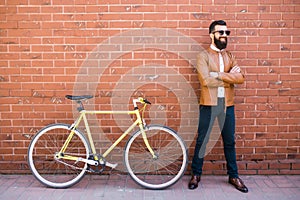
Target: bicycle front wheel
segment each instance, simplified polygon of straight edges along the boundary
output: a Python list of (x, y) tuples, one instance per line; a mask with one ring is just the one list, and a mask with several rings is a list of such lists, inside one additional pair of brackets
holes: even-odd
[(173, 130), (165, 126), (155, 125), (145, 127), (147, 139), (157, 158), (153, 158), (145, 144), (142, 134), (140, 130), (134, 133), (127, 143), (125, 149), (124, 153), (125, 165), (129, 174), (135, 182), (144, 187), (150, 189), (164, 189), (174, 184), (183, 176), (186, 169), (188, 160), (187, 155), (187, 150), (185, 144), (179, 135)]
[[(52, 124), (40, 130), (33, 138), (29, 146), (28, 153), (28, 163), (31, 170), (33, 174), (40, 182), (49, 187), (58, 188), (66, 188), (71, 186), (79, 182), (84, 176), (86, 171), (87, 163), (68, 160), (60, 158), (60, 159), (55, 156), (61, 149), (63, 145), (70, 133), (69, 125), (63, 124)], [(66, 155), (88, 159), (90, 150), (89, 146), (85, 137), (82, 133), (77, 130), (74, 130), (74, 135), (68, 145), (66, 149), (64, 154)]]

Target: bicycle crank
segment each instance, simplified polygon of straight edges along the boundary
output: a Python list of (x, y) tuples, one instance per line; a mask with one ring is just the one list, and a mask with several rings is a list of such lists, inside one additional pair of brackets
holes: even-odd
[[(105, 167), (107, 166), (113, 169), (117, 167), (118, 163), (114, 164), (107, 162), (103, 156), (99, 154), (95, 155), (90, 155), (87, 164), (88, 162), (88, 170), (96, 173), (100, 173), (103, 172)], [(96, 169), (93, 169), (90, 167), (95, 166)], [(101, 167), (101, 169), (98, 168)]]

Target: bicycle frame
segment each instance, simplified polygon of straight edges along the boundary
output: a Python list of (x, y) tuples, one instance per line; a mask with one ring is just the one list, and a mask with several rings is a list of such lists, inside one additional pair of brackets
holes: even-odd
[(61, 149), (56, 155), (56, 158), (59, 159), (63, 158), (64, 159), (78, 161), (85, 162), (92, 165), (97, 165), (98, 163), (91, 160), (81, 158), (69, 155), (65, 155), (65, 152), (67, 148), (70, 141), (71, 141), (74, 134), (74, 130), (78, 127), (81, 121), (83, 120), (85, 128), (86, 128), (88, 138), (93, 156), (94, 156), (94, 160), (98, 161), (102, 161), (97, 157), (96, 152), (96, 150), (92, 136), (86, 115), (90, 115), (91, 114), (95, 115), (106, 114), (121, 114), (134, 115), (138, 118), (133, 123), (115, 142), (103, 153), (102, 157), (105, 158), (137, 125), (142, 132), (142, 136), (146, 146), (153, 157), (153, 158), (157, 158), (147, 139), (146, 132), (145, 134), (144, 128), (144, 124), (142, 118), (140, 114), (140, 111), (136, 105), (137, 99), (134, 102), (134, 110), (132, 111), (90, 111), (84, 110), (84, 109), (80, 111), (80, 115), (76, 120), (71, 126), (70, 128), (71, 132), (68, 137)]

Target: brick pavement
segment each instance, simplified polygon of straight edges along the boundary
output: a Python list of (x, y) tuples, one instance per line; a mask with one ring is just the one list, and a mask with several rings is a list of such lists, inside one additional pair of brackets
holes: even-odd
[(87, 200), (95, 199), (104, 200), (117, 200), (121, 199), (130, 200), (190, 200), (195, 199), (208, 200), (212, 200), (216, 199), (221, 200), (240, 200), (238, 199), (246, 200), (250, 199), (257, 200), (300, 200), (300, 175), (282, 176), (243, 176), (241, 177), (249, 188), (249, 193), (245, 194), (238, 191), (232, 186), (228, 184), (226, 176), (203, 176), (200, 184), (197, 189), (192, 191), (187, 189), (187, 184), (189, 180), (189, 176), (185, 176), (177, 183), (168, 189), (156, 191), (140, 188), (129, 176), (116, 174), (97, 176), (99, 175), (86, 175), (82, 181), (73, 187), (66, 189), (57, 189), (47, 188), (42, 185), (31, 175), (0, 175), (0, 200), (21, 200), (25, 199), (27, 200), (34, 199), (49, 200), (53, 199), (58, 200), (62, 199)]

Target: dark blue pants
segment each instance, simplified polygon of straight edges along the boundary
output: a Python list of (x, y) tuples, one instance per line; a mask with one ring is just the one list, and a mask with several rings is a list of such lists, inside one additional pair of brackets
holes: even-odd
[(215, 119), (217, 118), (223, 141), (225, 158), (226, 158), (227, 168), (227, 173), (229, 177), (236, 178), (238, 177), (238, 172), (236, 160), (235, 141), (235, 119), (234, 106), (230, 106), (225, 109), (225, 98), (218, 98), (218, 106), (206, 106), (200, 105), (200, 115), (198, 129), (198, 135), (195, 147), (194, 156), (192, 162), (192, 171), (194, 175), (202, 175), (202, 170), (205, 153), (207, 143), (208, 143), (210, 135)]

